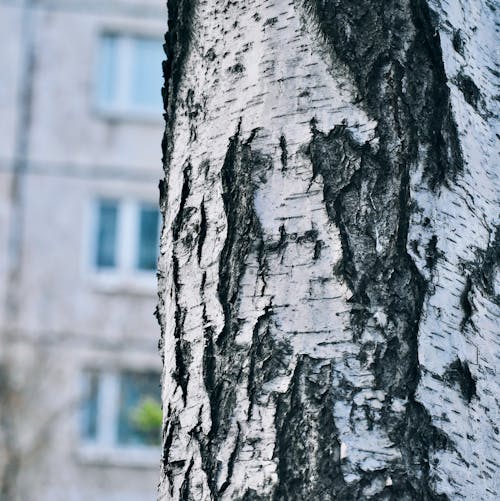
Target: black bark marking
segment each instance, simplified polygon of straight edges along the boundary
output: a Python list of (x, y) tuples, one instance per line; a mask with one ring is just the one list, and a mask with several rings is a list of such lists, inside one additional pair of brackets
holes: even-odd
[(205, 58), (211, 62), (213, 62), (216, 58), (217, 56), (213, 47), (212, 47), (206, 52), (205, 57)]
[(234, 469), (234, 465), (240, 448), (241, 426), (239, 422), (237, 422), (237, 434), (234, 447), (229, 459), (228, 464), (227, 476), (226, 479), (221, 486), (218, 492), (218, 496), (221, 496), (230, 485)]
[(318, 231), (314, 229), (305, 232), (304, 234), (297, 237), (296, 241), (298, 244), (307, 243), (311, 243), (316, 242), (318, 235)]
[(203, 358), (203, 374), (205, 386), (209, 395), (212, 393), (215, 385), (215, 355), (213, 339), (214, 337), (214, 330), (211, 325), (208, 325), (208, 319), (206, 315), (206, 306), (204, 303), (203, 308), (204, 334), (205, 344)]
[[(189, 343), (183, 340), (182, 337), (186, 312), (177, 304), (175, 315), (175, 327), (174, 331), (175, 345), (175, 368), (172, 374), (173, 378), (180, 387), (182, 391), (183, 402), (185, 407), (187, 400), (187, 390), (189, 379), (188, 367), (191, 359)], [(175, 258), (174, 262), (178, 262)]]
[(463, 398), (469, 404), (473, 397), (477, 396), (476, 389), (476, 381), (471, 373), (467, 362), (464, 362), (457, 358), (454, 362), (449, 365), (443, 376), (444, 380), (451, 384), (458, 384), (460, 390)]
[(317, 260), (321, 257), (321, 253), (322, 249), (324, 246), (324, 242), (321, 240), (317, 240), (315, 244), (313, 258), (313, 260)]
[(161, 209), (165, 209), (167, 202), (167, 198), (168, 190), (167, 183), (166, 179), (160, 179), (158, 184), (159, 194), (159, 205)]
[(284, 172), (287, 168), (288, 157), (287, 144), (286, 139), (284, 135), (280, 135), (280, 141), (279, 143), (281, 151), (281, 161), (282, 169)]
[(453, 47), (456, 52), (463, 56), (464, 54), (464, 48), (465, 44), (463, 38), (462, 33), (460, 29), (454, 31), (453, 35), (452, 42)]
[(207, 221), (205, 208), (204, 203), (204, 199), (200, 206), (200, 223), (198, 235), (198, 248), (197, 252), (198, 264), (200, 264), (202, 255), (203, 247), (206, 238), (207, 230)]
[[(164, 344), (163, 329), (161, 329), (160, 338), (159, 336), (157, 347), (161, 355), (162, 365), (164, 361), (164, 354), (163, 350)], [(153, 314), (156, 319), (158, 324), (161, 326), (162, 324), (162, 317), (160, 311), (159, 304), (155, 305), (155, 309)]]
[(267, 496), (265, 496), (258, 494), (255, 490), (248, 488), (243, 495), (238, 501), (269, 501)]
[(462, 308), (463, 312), (463, 317), (461, 321), (460, 328), (463, 331), (467, 325), (471, 321), (472, 313), (472, 304), (469, 295), (472, 289), (472, 281), (470, 275), (466, 279), (464, 289), (460, 297), (460, 304)]
[(174, 436), (178, 430), (179, 422), (177, 416), (172, 416), (171, 404), (169, 402), (166, 415), (166, 424), (163, 430), (163, 449), (162, 460), (163, 470), (169, 484), (169, 491), (172, 496), (173, 494), (173, 470), (169, 460), (170, 449), (172, 445)]
[[(215, 390), (216, 380), (216, 363), (214, 341), (215, 332), (209, 321), (207, 314), (206, 303), (204, 302), (202, 314), (205, 345), (204, 347), (202, 364), (204, 384), (210, 401), (210, 413), (212, 423), (218, 423), (218, 417), (216, 404), (219, 397)], [(217, 432), (212, 428), (210, 436), (205, 436), (201, 430), (202, 410), (200, 407), (197, 426), (193, 430), (192, 435), (199, 442), (202, 463), (202, 467), (207, 476), (208, 485), (213, 499), (217, 499), (217, 469), (215, 459), (211, 453), (211, 446), (210, 442), (212, 434)], [(202, 279), (201, 296), (204, 301), (204, 288), (206, 280), (206, 272), (204, 272)]]
[(265, 251), (265, 246), (263, 241), (259, 242), (258, 255), (258, 264), (259, 262), (258, 272), (257, 276), (262, 280), (262, 285), (260, 293), (261, 296), (264, 296), (267, 285), (267, 279), (266, 279), (268, 272), (268, 264), (267, 257)]
[(273, 18), (269, 18), (265, 21), (263, 26), (265, 27), (268, 26), (273, 26), (278, 23), (278, 18), (276, 17), (271, 17)]
[(272, 253), (284, 253), (285, 250), (288, 244), (287, 239), (286, 227), (282, 224), (279, 228), (279, 234), (280, 232), (279, 240), (275, 242), (266, 242), (265, 247), (265, 251)]
[[(425, 407), (412, 396), (407, 406), (404, 420), (396, 421), (394, 430), (391, 438), (400, 437), (399, 441), (405, 444), (405, 453), (404, 462), (411, 468), (419, 469), (423, 475), (420, 485), (411, 473), (400, 468), (390, 472), (393, 483), (391, 490), (394, 494), (392, 499), (412, 499), (426, 501), (447, 501), (448, 497), (443, 494), (438, 494), (434, 491), (430, 482), (429, 451), (452, 449), (453, 445), (447, 435), (433, 425), (431, 418)], [(394, 419), (389, 414), (386, 419)], [(411, 426), (406, 425), (411, 422)]]
[(211, 493), (212, 499), (217, 500), (217, 468), (214, 459), (210, 453), (210, 446), (209, 437), (205, 436), (202, 431), (202, 412), (203, 408), (201, 407), (199, 411), (198, 420), (196, 426), (190, 431), (190, 435), (198, 442), (200, 449), (202, 468), (207, 476), (207, 482)]
[(192, 499), (190, 491), (190, 475), (192, 468), (194, 464), (194, 458), (191, 458), (190, 464), (189, 465), (184, 475), (184, 479), (181, 485), (180, 490), (180, 499), (183, 501), (191, 501)]
[(235, 74), (239, 74), (243, 73), (244, 69), (245, 69), (243, 65), (241, 63), (237, 63), (230, 67), (229, 67), (227, 71), (230, 73)]
[(191, 191), (191, 171), (192, 169), (190, 164), (187, 164), (183, 171), (183, 184), (181, 192), (181, 197), (178, 212), (172, 226), (172, 231), (174, 243), (178, 240), (183, 227), (183, 223), (185, 219), (186, 203)]
[(439, 258), (443, 257), (443, 255), (438, 249), (437, 245), (438, 239), (436, 235), (433, 235), (429, 241), (426, 250), (426, 256), (425, 254), (426, 262), (426, 267), (431, 271), (433, 271), (437, 262)]
[(470, 76), (467, 75), (461, 72), (457, 75), (456, 80), (457, 86), (462, 93), (466, 102), (478, 111), (479, 111), (479, 105), (481, 101), (482, 97), (479, 89)]
[(220, 259), (218, 293), (224, 311), (225, 325), (217, 340), (218, 345), (222, 346), (227, 338), (235, 333), (235, 318), (234, 313), (238, 305), (237, 300), (239, 289), (239, 284), (245, 270), (245, 262), (251, 251), (257, 250), (263, 240), (260, 225), (254, 209), (254, 195), (255, 187), (252, 173), (259, 168), (271, 168), (269, 159), (251, 150), (251, 141), (258, 130), (252, 131), (251, 138), (242, 145), (239, 136), (239, 126), (237, 133), (230, 139), (228, 149), (221, 173), (223, 190), (223, 200), (227, 221), (227, 235)]
[[(343, 203), (341, 194), (351, 183), (359, 185), (359, 176), (355, 176), (356, 172), (360, 170), (363, 155), (362, 151), (369, 150), (356, 144), (351, 135), (345, 126), (336, 126), (327, 136), (316, 129), (315, 120), (311, 124), (313, 137), (308, 151), (313, 167), (313, 176), (322, 175), (324, 180), (324, 199), (329, 217), (339, 228), (343, 253), (343, 261), (340, 267), (344, 278), (352, 290), (355, 290), (356, 270), (351, 247), (350, 237), (341, 216), (344, 211)], [(365, 253), (365, 259), (373, 261), (373, 249)], [(367, 242), (358, 242), (363, 244), (363, 250), (368, 248)], [(362, 295), (362, 291), (358, 289), (357, 293)], [(360, 207), (356, 207), (356, 213)], [(376, 172), (374, 167), (371, 171)]]
[[(331, 501), (339, 499), (352, 499), (343, 496), (345, 485), (340, 466), (340, 446), (333, 417), (333, 407), (334, 403), (331, 384), (331, 369), (329, 362), (318, 360), (304, 355), (299, 357), (287, 392), (277, 396), (277, 408), (275, 421), (277, 440), (274, 454), (278, 461), (278, 482), (273, 497), (275, 501), (300, 501), (308, 499), (316, 499), (324, 501)], [(316, 444), (315, 456), (313, 461), (311, 447)]]

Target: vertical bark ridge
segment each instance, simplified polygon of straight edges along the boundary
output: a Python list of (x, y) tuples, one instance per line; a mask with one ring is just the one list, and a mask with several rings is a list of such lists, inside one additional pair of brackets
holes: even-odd
[[(231, 483), (232, 467), (239, 449), (240, 426), (237, 422), (238, 430), (233, 451), (230, 456), (226, 471), (226, 478), (221, 484), (220, 477), (221, 469), (217, 457), (232, 428), (233, 420), (233, 412), (236, 402), (236, 387), (234, 382), (244, 380), (243, 368), (248, 354), (246, 349), (235, 342), (239, 327), (238, 313), (240, 300), (240, 285), (250, 253), (257, 254), (262, 246), (262, 236), (258, 220), (254, 208), (254, 177), (256, 170), (269, 168), (269, 159), (251, 150), (251, 143), (256, 131), (251, 134), (247, 141), (242, 141), (239, 125), (238, 130), (230, 140), (221, 171), (224, 208), (227, 221), (226, 239), (222, 249), (219, 270), (218, 293), (224, 316), (223, 329), (216, 334), (210, 326), (205, 329), (206, 342), (204, 354), (204, 379), (211, 405), (211, 427), (207, 438), (200, 438), (204, 457), (204, 465), (213, 498), (217, 499), (221, 497)], [(250, 378), (247, 385), (253, 384)]]

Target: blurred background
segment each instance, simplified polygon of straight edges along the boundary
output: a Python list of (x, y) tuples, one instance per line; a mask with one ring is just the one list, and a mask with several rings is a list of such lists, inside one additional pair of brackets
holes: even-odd
[(0, 491), (0, 501), (154, 500), (159, 474), (161, 420), (159, 378), (161, 363), (157, 348), (159, 329), (153, 315), (156, 302), (156, 263), (160, 220), (157, 201), (157, 181), (162, 177), (160, 144), (164, 125), (161, 102), (163, 38), (166, 27), (166, 0), (0, 0)]

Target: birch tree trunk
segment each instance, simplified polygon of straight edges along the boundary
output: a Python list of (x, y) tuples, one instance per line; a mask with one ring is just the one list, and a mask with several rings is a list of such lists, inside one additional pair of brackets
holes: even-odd
[(499, 457), (498, 363), (499, 275), (498, 184), (495, 169), (495, 4), (488, 0), (202, 0), (169, 0), (166, 76), (167, 127), (164, 143), (165, 180), (160, 185), (164, 224), (161, 246), (158, 316), (162, 329), (164, 428), (160, 500), (322, 500), (387, 499), (395, 500), (498, 499)]

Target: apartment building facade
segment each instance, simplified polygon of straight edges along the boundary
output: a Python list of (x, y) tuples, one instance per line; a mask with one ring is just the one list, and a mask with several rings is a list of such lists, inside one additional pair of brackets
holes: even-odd
[(44, 501), (141, 500), (155, 499), (160, 460), (158, 419), (160, 357), (157, 350), (159, 330), (153, 315), (156, 302), (156, 261), (160, 223), (157, 189), (161, 168), (162, 107), (160, 89), (162, 84), (163, 34), (166, 28), (166, 6), (157, 0), (0, 0), (0, 40), (3, 52), (0, 82), (0, 275), (0, 351), (2, 423), (0, 441), (0, 471), (13, 499)]

